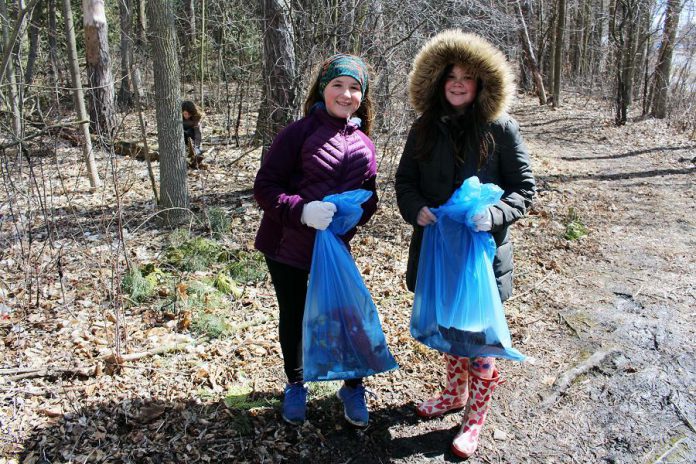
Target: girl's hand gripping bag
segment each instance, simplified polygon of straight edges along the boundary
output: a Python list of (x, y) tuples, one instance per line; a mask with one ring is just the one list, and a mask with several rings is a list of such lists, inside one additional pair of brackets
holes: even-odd
[(471, 219), (473, 215), (496, 203), (502, 197), (502, 190), (494, 184), (480, 184), (478, 177), (471, 177), (462, 184), (445, 204), (432, 210), (438, 222), (425, 227), (420, 256), (411, 323), (411, 334), (424, 344), (440, 351), (464, 357), (496, 357), (523, 361), (525, 356), (511, 346), (511, 339), (497, 287), (492, 265), (496, 247), (492, 235), (487, 232), (476, 232)]
[(317, 231), (314, 246), (303, 323), (303, 376), (306, 381), (349, 379), (363, 377), (394, 369), (398, 366), (388, 349), (376, 308), (351, 255), (345, 244), (339, 237), (355, 227), (362, 215), (361, 204), (371, 197), (371, 192), (364, 190), (354, 190), (339, 194), (326, 196), (323, 201), (335, 203), (337, 210), (329, 227), (323, 231)]

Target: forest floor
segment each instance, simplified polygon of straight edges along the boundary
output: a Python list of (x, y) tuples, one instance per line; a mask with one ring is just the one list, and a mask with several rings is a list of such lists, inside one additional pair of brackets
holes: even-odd
[[(401, 369), (367, 379), (371, 420), (366, 430), (347, 426), (335, 393), (338, 383), (312, 383), (307, 424), (297, 428), (282, 423), (279, 410), (284, 379), (277, 335), (277, 309), (272, 288), (260, 265), (218, 307), (206, 291), (202, 310), (192, 307), (194, 281), (209, 277), (210, 269), (188, 270), (139, 303), (114, 304), (124, 266), (116, 228), (119, 216), (113, 183), (92, 195), (82, 174), (79, 149), (58, 144), (60, 156), (33, 159), (35, 183), (14, 175), (0, 195), (0, 463), (117, 462), (224, 462), (401, 463), (458, 462), (448, 450), (460, 420), (460, 412), (427, 422), (416, 417), (413, 405), (440, 389), (444, 374), (440, 355), (414, 341), (408, 332), (412, 295), (405, 289), (404, 275), (410, 229), (396, 212), (392, 181), (401, 143), (388, 148), (380, 138), (380, 210), (354, 239), (353, 254), (378, 307), (387, 341)], [(593, 101), (570, 98), (561, 109), (539, 107), (533, 99), (523, 97), (514, 108), (533, 160), (539, 190), (529, 215), (513, 227), (516, 267), (515, 296), (504, 305), (514, 345), (534, 362), (498, 361), (505, 382), (498, 389), (473, 463), (696, 462), (696, 215), (696, 142), (672, 130), (662, 121), (633, 121), (621, 128), (613, 127), (609, 110)], [(210, 206), (222, 207), (232, 220), (227, 233), (215, 239), (229, 258), (251, 268), (260, 264), (253, 250), (253, 239), (260, 217), (251, 192), (259, 152), (238, 159), (241, 151), (220, 144), (207, 154), (207, 169), (188, 171), (192, 203), (199, 216)], [(134, 264), (161, 266), (177, 237), (157, 225), (144, 163), (128, 158), (99, 156), (101, 173), (117, 174), (127, 255)], [(213, 237), (202, 221), (191, 224), (191, 235)], [(7, 173), (19, 169), (18, 164), (3, 160)], [(43, 204), (31, 204), (32, 190)]]

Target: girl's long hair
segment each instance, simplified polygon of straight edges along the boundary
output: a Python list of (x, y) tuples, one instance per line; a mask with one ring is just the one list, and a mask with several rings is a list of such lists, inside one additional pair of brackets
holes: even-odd
[[(361, 119), (361, 129), (365, 134), (369, 136), (371, 131), (374, 115), (373, 103), (371, 99), (369, 85), (367, 90), (363, 96), (360, 106), (355, 112), (355, 116)], [(314, 104), (318, 102), (325, 102), (322, 94), (319, 90), (319, 86), (321, 78), (321, 65), (320, 65), (315, 78), (309, 90), (303, 107), (304, 115), (305, 117), (309, 115)]]
[(435, 95), (427, 105), (426, 109), (414, 125), (416, 144), (414, 158), (425, 161), (431, 157), (438, 134), (438, 122), (443, 120), (448, 127), (449, 137), (457, 162), (463, 164), (468, 152), (478, 154), (477, 166), (480, 168), (485, 165), (489, 155), (493, 152), (495, 143), (491, 133), (487, 128), (487, 124), (478, 110), (478, 100), (483, 84), (480, 78), (477, 78), (477, 95), (474, 101), (463, 113), (458, 113), (445, 98), (444, 85), (448, 75), (455, 65), (451, 64), (444, 68), (437, 81)]
[(191, 115), (190, 119), (196, 124), (200, 122), (204, 115), (204, 112), (192, 101), (188, 100), (184, 100), (181, 104), (181, 108), (182, 112), (186, 111)]

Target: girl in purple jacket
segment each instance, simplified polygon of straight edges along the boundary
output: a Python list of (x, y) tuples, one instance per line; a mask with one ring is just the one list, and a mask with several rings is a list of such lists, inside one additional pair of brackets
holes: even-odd
[[(279, 304), (279, 334), (287, 381), (281, 415), (286, 422), (296, 425), (303, 423), (306, 415), (307, 389), (303, 382), (302, 361), (302, 323), (315, 233), (329, 226), (336, 209), (334, 203), (320, 201), (327, 195), (363, 188), (374, 193), (362, 206), (363, 214), (358, 225), (365, 224), (374, 213), (377, 205), (375, 147), (368, 136), (373, 116), (372, 104), (368, 92), (368, 72), (365, 63), (355, 55), (338, 54), (325, 61), (308, 93), (304, 108), (304, 117), (285, 128), (276, 136), (257, 175), (254, 186), (254, 196), (264, 212), (254, 245), (265, 257)], [(362, 379), (358, 378), (346, 381), (337, 394), (343, 402), (345, 419), (357, 426), (366, 426), (369, 418)], [(353, 230), (342, 237), (347, 245), (354, 234)]]

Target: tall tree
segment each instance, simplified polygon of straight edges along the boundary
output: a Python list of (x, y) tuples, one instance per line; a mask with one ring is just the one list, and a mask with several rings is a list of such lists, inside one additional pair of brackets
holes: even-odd
[(189, 200), (187, 184), (187, 167), (183, 139), (183, 130), (181, 122), (180, 91), (180, 71), (177, 53), (177, 39), (173, 6), (171, 0), (148, 0), (147, 5), (147, 16), (150, 27), (150, 36), (153, 66), (158, 141), (160, 153), (160, 206), (164, 208), (163, 215), (166, 224), (171, 226), (179, 224), (189, 217)]
[(29, 47), (24, 75), (24, 81), (26, 85), (31, 85), (34, 75), (34, 70), (39, 48), (39, 33), (40, 25), (43, 20), (43, 14), (44, 8), (43, 1), (39, 0), (36, 5), (32, 13), (29, 28)]
[[(22, 113), (22, 89), (17, 80), (18, 76), (15, 69), (15, 61), (18, 61), (19, 37), (22, 37), (26, 21), (26, 17), (31, 11), (36, 3), (35, 0), (29, 6), (25, 6), (22, 2), (20, 2), (13, 28), (10, 30), (9, 16), (6, 3), (4, 1), (0, 7), (0, 18), (3, 19), (2, 24), (2, 63), (0, 66), (0, 83), (6, 76), (8, 83), (10, 96), (9, 101), (13, 116), (13, 122), (14, 136), (19, 140), (23, 140), (23, 131), (24, 127)], [(20, 151), (22, 146), (20, 143)]]
[(678, 29), (679, 19), (683, 4), (680, 0), (667, 0), (662, 38), (659, 50), (658, 57), (653, 84), (653, 98), (651, 115), (657, 118), (665, 118), (668, 110), (668, 95), (670, 84), (670, 77), (676, 34)]
[(560, 96), (562, 59), (564, 48), (564, 35), (566, 15), (566, 0), (558, 0), (557, 7), (556, 30), (555, 34), (554, 47), (555, 53), (553, 59), (553, 75), (554, 79), (553, 84), (553, 106), (558, 107), (561, 105)]
[(85, 50), (87, 65), (87, 73), (90, 86), (91, 102), (89, 106), (89, 111), (93, 130), (111, 139), (116, 126), (116, 116), (114, 104), (114, 86), (108, 40), (108, 26), (105, 11), (104, 0), (83, 0), (83, 20), (85, 32)]
[(264, 99), (262, 100), (257, 127), (263, 147), (262, 159), (273, 137), (294, 118), (296, 94), (296, 81), (295, 58), (292, 28), (281, 0), (260, 0), (263, 14), (263, 88)]
[(636, 61), (641, 25), (641, 20), (644, 16), (644, 10), (647, 6), (648, 0), (617, 0), (614, 5), (614, 10), (612, 16), (612, 25), (610, 29), (615, 46), (616, 98), (616, 105), (615, 124), (624, 125), (628, 119), (628, 114), (632, 101)]
[(70, 0), (63, 0), (62, 4), (69, 64), (72, 82), (74, 101), (84, 139), (83, 152), (90, 184), (93, 189), (100, 185), (100, 181), (93, 153), (89, 127), (89, 117), (85, 107), (84, 96), (80, 74), (75, 35), (72, 9)]
[(123, 108), (131, 107), (133, 102), (133, 92), (131, 88), (130, 70), (133, 57), (133, 29), (132, 25), (133, 21), (132, 9), (133, 5), (131, 0), (119, 0), (120, 34), (121, 76), (118, 97), (118, 103)]
[(517, 0), (516, 4), (518, 17), (520, 22), (520, 33), (522, 45), (524, 50), (528, 68), (530, 73), (532, 73), (537, 90), (540, 103), (542, 105), (546, 105), (546, 95), (544, 87), (543, 80), (533, 49), (529, 35), (525, 18), (528, 7), (527, 0), (523, 0), (524, 6), (522, 5), (520, 0)]
[(59, 65), (58, 50), (58, 46), (55, 33), (58, 29), (57, 27), (56, 0), (48, 0), (48, 50), (50, 65), (50, 73), (53, 78), (53, 83), (57, 85), (63, 80), (63, 73), (62, 66)]

